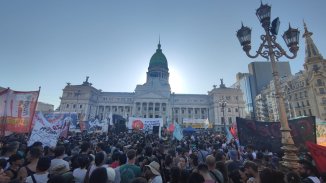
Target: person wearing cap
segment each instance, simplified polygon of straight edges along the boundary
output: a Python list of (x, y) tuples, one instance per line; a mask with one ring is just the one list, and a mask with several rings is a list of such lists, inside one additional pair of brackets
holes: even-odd
[(148, 183), (162, 183), (163, 181), (162, 182), (162, 177), (160, 173), (160, 167), (159, 163), (155, 162), (157, 161), (152, 161), (149, 165), (145, 165), (147, 168), (148, 166), (148, 168), (145, 173), (146, 178), (150, 179), (149, 180)]
[(56, 167), (61, 166), (59, 165), (63, 165), (67, 168), (66, 169), (70, 170), (70, 166), (68, 162), (64, 160), (63, 159), (65, 155), (65, 147), (61, 145), (60, 145), (56, 147), (54, 151), (55, 157), (55, 158), (51, 160), (50, 174), (52, 174), (53, 169)]

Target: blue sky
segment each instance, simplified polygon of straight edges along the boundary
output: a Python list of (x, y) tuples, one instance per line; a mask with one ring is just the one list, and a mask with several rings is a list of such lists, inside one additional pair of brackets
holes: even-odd
[[(237, 72), (248, 72), (248, 64), (253, 61), (263, 61), (263, 58), (251, 59), (247, 57), (240, 46), (235, 34), (241, 26), (241, 21), (252, 29), (252, 53), (258, 48), (263, 31), (255, 14), (256, 9), (260, 6), (260, 0), (243, 1), (239, 0), (166, 0), (162, 1), (150, 0), (121, 0), (117, 1), (101, 0), (90, 1), (84, 0), (19, 0), (1, 0), (0, 5), (0, 86), (24, 91), (36, 90), (41, 86), (40, 101), (54, 104), (57, 108), (60, 102), (59, 98), (67, 82), (74, 84), (81, 84), (88, 75), (94, 87), (107, 91), (133, 92), (137, 84), (144, 84), (149, 61), (157, 47), (160, 34), (163, 53), (167, 56), (170, 72), (170, 81), (173, 92), (180, 93), (206, 94), (211, 89), (213, 84), (219, 84), (220, 78), (224, 78), (225, 85), (230, 86), (235, 82), (235, 76)], [(300, 29), (302, 37), (303, 29), (303, 19), (307, 23), (309, 30), (314, 33), (313, 38), (322, 55), (326, 55), (326, 43), (325, 38), (326, 28), (324, 11), (326, 7), (326, 1), (322, 0), (309, 1), (305, 0), (266, 0), (262, 2), (272, 5), (272, 18), (281, 17), (280, 35), (287, 29), (290, 21), (292, 27)], [(301, 37), (298, 57), (290, 62), (293, 74), (303, 69), (304, 57), (304, 41)], [(278, 42), (287, 50), (283, 40), (279, 35)]]

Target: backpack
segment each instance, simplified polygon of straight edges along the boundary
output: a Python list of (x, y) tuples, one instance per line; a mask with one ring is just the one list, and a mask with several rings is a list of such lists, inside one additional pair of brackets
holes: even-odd
[(130, 166), (126, 165), (122, 167), (120, 167), (120, 175), (121, 179), (120, 183), (130, 183), (135, 177), (136, 179), (136, 176), (133, 169)]

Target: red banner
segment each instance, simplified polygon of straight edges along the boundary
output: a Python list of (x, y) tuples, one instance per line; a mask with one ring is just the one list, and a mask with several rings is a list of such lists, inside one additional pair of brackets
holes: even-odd
[(39, 91), (21, 92), (23, 91), (15, 91), (8, 89), (0, 94), (0, 115), (1, 119), (2, 129), (6, 131), (21, 133), (26, 133), (30, 132), (32, 121), (35, 111), (39, 94)]
[(319, 172), (326, 172), (326, 147), (315, 144), (311, 142), (307, 141), (306, 144), (307, 148), (308, 146), (309, 151), (311, 154), (316, 164), (316, 166)]
[(3, 136), (5, 133), (5, 126), (6, 114), (5, 116), (6, 112), (6, 105), (9, 95), (9, 89), (6, 89), (0, 92), (0, 130), (1, 128), (0, 132), (0, 136)]

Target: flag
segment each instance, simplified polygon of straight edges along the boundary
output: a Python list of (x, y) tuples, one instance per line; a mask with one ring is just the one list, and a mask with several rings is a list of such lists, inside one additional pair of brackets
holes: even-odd
[(316, 166), (319, 172), (326, 172), (326, 147), (319, 145), (313, 143), (309, 141), (306, 141), (306, 145), (312, 156), (316, 164)]
[(175, 128), (173, 134), (173, 135), (176, 139), (180, 141), (183, 137), (182, 129), (180, 125), (177, 123), (175, 124)]
[(2, 128), (2, 132), (7, 131), (21, 133), (26, 133), (30, 132), (32, 121), (35, 111), (40, 90), (38, 91), (22, 92), (24, 91), (15, 91), (8, 89), (0, 93), (0, 113)]
[(208, 117), (204, 122), (204, 127), (206, 130), (209, 126), (209, 122)]
[(225, 127), (226, 136), (227, 140), (227, 143), (231, 143), (230, 142), (233, 138), (233, 137), (229, 129), (227, 128), (229, 127)]

